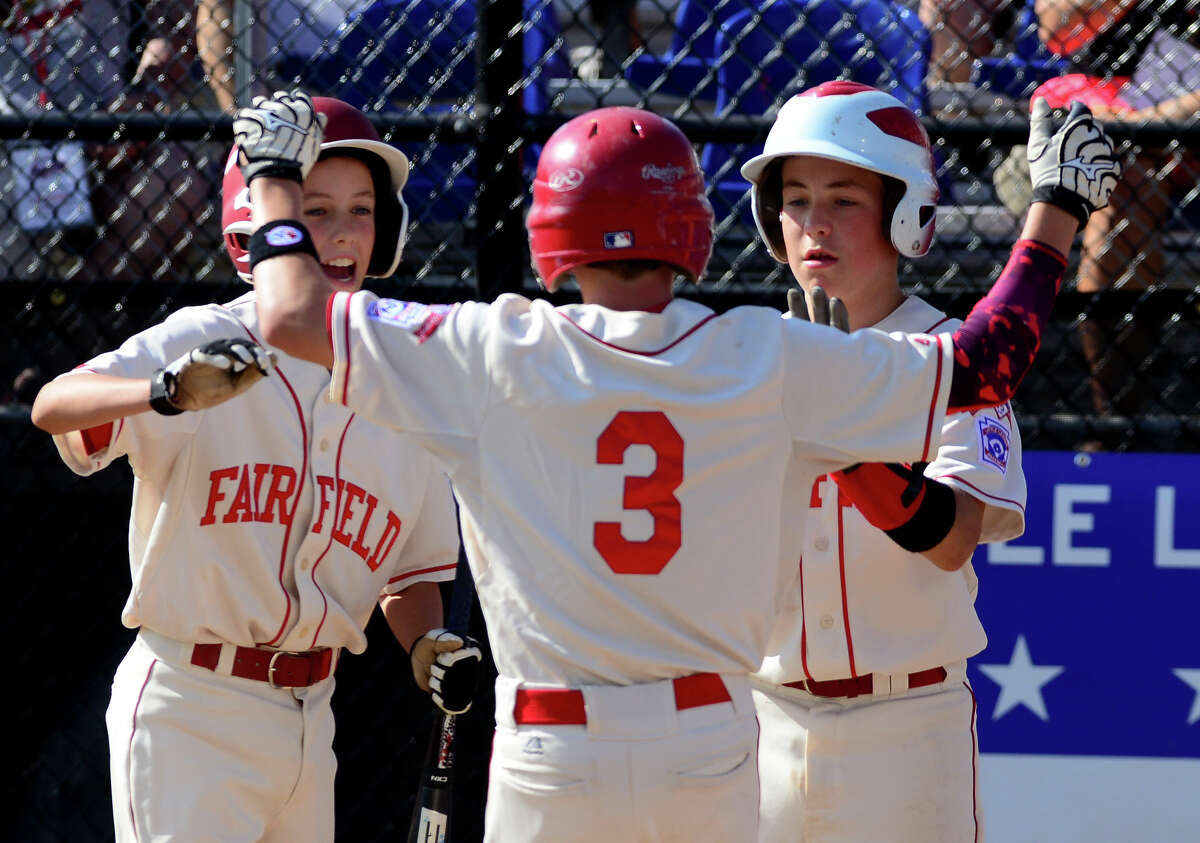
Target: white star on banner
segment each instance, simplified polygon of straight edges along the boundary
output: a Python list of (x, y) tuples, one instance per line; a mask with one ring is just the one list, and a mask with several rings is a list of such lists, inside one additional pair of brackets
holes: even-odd
[(1002, 687), (991, 719), (996, 720), (1018, 705), (1023, 705), (1044, 721), (1048, 721), (1049, 717), (1041, 692), (1042, 687), (1063, 672), (1064, 666), (1037, 666), (1032, 663), (1028, 647), (1023, 635), (1018, 635), (1010, 662), (1006, 665), (979, 665), (980, 672)]
[(1190, 686), (1196, 693), (1187, 720), (1187, 724), (1190, 725), (1200, 720), (1200, 669), (1174, 669), (1173, 672), (1178, 678)]

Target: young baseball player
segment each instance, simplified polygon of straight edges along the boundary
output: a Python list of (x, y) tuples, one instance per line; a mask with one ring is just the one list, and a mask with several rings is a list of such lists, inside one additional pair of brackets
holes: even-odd
[[(186, 308), (43, 387), (33, 407), (33, 422), (52, 434), (66, 464), (86, 476), (127, 455), (135, 476), (129, 539), (132, 588), (121, 621), (140, 632), (117, 671), (107, 715), (116, 839), (126, 841), (157, 839), (313, 841), (334, 839), (333, 675), (342, 651), (362, 652), (367, 619), (379, 601), (395, 635), (406, 646), (443, 620), (438, 582), (453, 576), (458, 548), (455, 508), (447, 479), (415, 442), (328, 400), (330, 373), (323, 366), (264, 348), (252, 290), (228, 304)], [(402, 152), (382, 142), (364, 114), (338, 100), (318, 99), (315, 108), (325, 132), (308, 140), (311, 166), (298, 207), (315, 243), (314, 268), (331, 288), (357, 292), (367, 276), (388, 276), (400, 260), (407, 216), (400, 194), (409, 167)], [(250, 219), (249, 195), (237, 166), (229, 167), (223, 186), (225, 245), (236, 267), (249, 279), (244, 243)], [(269, 371), (269, 379), (240, 400), (221, 403)], [(421, 644), (425, 652), (462, 647), (444, 639)]]
[[(762, 806), (760, 841), (964, 841), (980, 839), (974, 697), (965, 676), (966, 660), (985, 646), (984, 633), (973, 607), (976, 579), (969, 560), (978, 542), (1007, 540), (1023, 533), (1026, 489), (1021, 468), (1020, 436), (1009, 403), (944, 417), (940, 444), (921, 465), (868, 463), (811, 480), (798, 465), (789, 472), (784, 501), (797, 528), (804, 531), (802, 553), (795, 561), (798, 577), (772, 632), (768, 656), (753, 682), (761, 734), (759, 758)], [(897, 276), (898, 256), (919, 257), (930, 247), (935, 220), (916, 209), (935, 206), (937, 191), (928, 142), (917, 116), (889, 94), (852, 82), (825, 83), (789, 100), (779, 111), (762, 153), (744, 165), (762, 238), (774, 259), (787, 264), (807, 294), (818, 286), (846, 303), (850, 327), (929, 334), (956, 330), (961, 324), (920, 299), (903, 295)]]
[[(859, 461), (931, 460), (946, 413), (1004, 403), (1032, 360), (1081, 217), (1104, 202), (1118, 171), (1108, 140), (1085, 111), (1077, 111), (1053, 135), (1049, 113), (1038, 112), (1032, 145), (1047, 150), (1033, 170), (1040, 190), (1009, 268), (957, 332), (934, 335), (864, 331), (848, 335), (763, 308), (739, 308), (723, 315), (672, 295), (675, 274), (699, 278), (711, 254), (713, 219), (696, 156), (685, 136), (669, 121), (637, 108), (603, 108), (571, 119), (553, 134), (541, 153), (527, 225), (534, 265), (547, 288), (554, 290), (570, 272), (578, 281), (584, 303), (559, 307), (508, 293), (494, 303), (427, 306), (334, 289), (315, 261), (296, 183), (254, 171), (306, 166), (304, 138), (320, 132), (302, 91), (291, 91), (241, 111), (234, 121), (258, 224), (249, 249), (262, 328), (271, 345), (333, 369), (333, 400), (412, 434), (452, 474), (464, 536), (498, 669), (495, 737), (485, 824), (488, 840), (750, 840), (756, 836), (758, 812), (757, 725), (748, 678), (761, 664), (778, 595), (786, 593), (801, 547), (780, 522), (789, 450), (808, 479)], [(1095, 177), (1073, 177), (1076, 155)]]

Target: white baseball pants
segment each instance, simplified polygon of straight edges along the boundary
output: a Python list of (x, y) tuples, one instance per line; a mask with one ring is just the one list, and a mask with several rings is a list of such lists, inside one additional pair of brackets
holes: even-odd
[(143, 629), (117, 669), (107, 712), (114, 819), (117, 843), (156, 841), (332, 841), (334, 837), (334, 723), (330, 700), (335, 685), (332, 676), (308, 688), (276, 689), (261, 681), (220, 675), (191, 664), (179, 655), (190, 647)]
[(492, 757), (484, 836), (487, 843), (517, 843), (524, 841), (648, 843), (652, 841), (751, 843), (757, 837), (758, 781), (755, 756), (758, 730), (747, 680), (741, 676), (721, 675), (729, 700), (677, 709), (678, 699), (671, 681), (625, 686), (588, 686), (581, 689), (586, 705), (586, 725), (519, 724), (513, 716), (518, 684), (502, 676), (497, 680), (497, 725)]
[(820, 698), (803, 691), (755, 682), (753, 696), (760, 724), (759, 767), (762, 786), (759, 842), (770, 843), (978, 843), (984, 839), (978, 787), (978, 759), (974, 697), (961, 666), (949, 669), (945, 682), (890, 697)]

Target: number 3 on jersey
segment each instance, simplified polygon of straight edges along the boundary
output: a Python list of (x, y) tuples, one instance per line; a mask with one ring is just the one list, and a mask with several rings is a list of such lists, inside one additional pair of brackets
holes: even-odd
[(617, 413), (597, 439), (596, 458), (599, 465), (623, 464), (626, 450), (632, 445), (647, 445), (654, 451), (657, 466), (650, 476), (626, 476), (622, 506), (628, 510), (645, 509), (653, 517), (654, 531), (650, 538), (642, 541), (627, 540), (622, 534), (620, 522), (595, 522), (594, 527), (594, 545), (611, 569), (618, 574), (641, 574), (654, 575), (660, 573), (681, 546), (681, 506), (674, 494), (683, 481), (684, 441), (665, 414), (657, 411), (622, 411)]

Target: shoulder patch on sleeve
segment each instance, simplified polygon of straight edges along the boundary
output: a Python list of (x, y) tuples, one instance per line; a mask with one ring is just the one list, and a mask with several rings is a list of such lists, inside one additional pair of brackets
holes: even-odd
[(414, 334), (421, 343), (429, 338), (452, 310), (454, 306), (444, 304), (432, 305), (389, 299), (380, 299), (370, 303), (367, 312), (368, 318), (393, 324)]
[(1010, 401), (993, 408), (993, 412), (1000, 421), (1011, 429), (1012, 425), (1012, 410)]
[(991, 465), (1002, 474), (1006, 473), (1010, 447), (1010, 439), (1009, 432), (1004, 426), (988, 416), (982, 416), (976, 419), (980, 436), (980, 457), (983, 463)]

